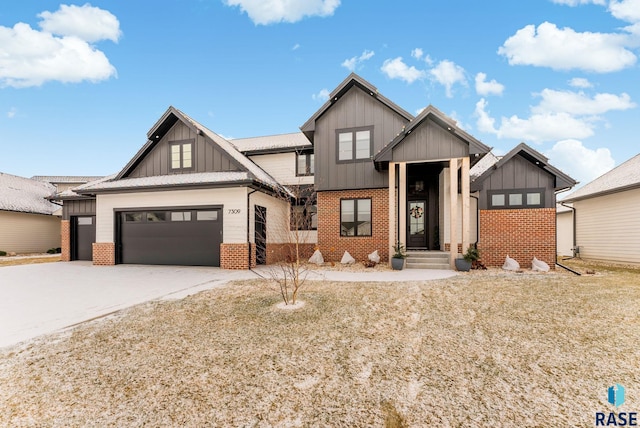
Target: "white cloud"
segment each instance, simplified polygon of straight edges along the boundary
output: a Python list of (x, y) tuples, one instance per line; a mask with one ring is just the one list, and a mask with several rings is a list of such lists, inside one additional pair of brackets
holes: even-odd
[(482, 98), (476, 105), (475, 114), (479, 131), (493, 134), (500, 138), (506, 138), (529, 142), (540, 143), (547, 141), (554, 141), (572, 138), (585, 138), (593, 135), (593, 125), (591, 121), (578, 119), (565, 112), (547, 112), (535, 113), (526, 119), (519, 118), (516, 114), (510, 117), (502, 117), (498, 128), (495, 127), (495, 119), (490, 116), (486, 109), (489, 104)]
[(85, 41), (75, 36), (58, 37), (46, 32), (34, 30), (28, 24), (18, 23), (12, 28), (0, 26), (0, 86), (26, 87), (33, 86), (39, 86), (48, 81), (77, 82), (88, 80), (94, 82), (107, 79), (116, 75), (116, 71), (103, 52), (99, 51)]
[(324, 17), (331, 16), (340, 4), (340, 0), (225, 0), (226, 4), (230, 6), (237, 6), (244, 12), (246, 12), (250, 19), (257, 25), (265, 25), (282, 22), (294, 23), (300, 21), (305, 17), (316, 16)]
[(403, 62), (402, 56), (397, 58), (385, 60), (381, 68), (382, 72), (388, 77), (392, 79), (400, 79), (410, 84), (417, 80), (422, 79), (427, 76), (426, 75), (425, 71), (417, 69), (413, 66), (409, 66)]
[(422, 58), (424, 53), (422, 49), (420, 48), (416, 48), (411, 51), (411, 56), (419, 60), (420, 59)]
[(570, 86), (580, 88), (589, 88), (593, 87), (592, 83), (587, 79), (585, 78), (573, 78), (568, 82)]
[(292, 48), (293, 51), (298, 50), (301, 46), (300, 44), (296, 43)]
[(88, 42), (94, 42), (102, 40), (111, 40), (116, 43), (121, 35), (118, 18), (109, 12), (109, 11), (94, 7), (87, 3), (83, 6), (69, 5), (61, 5), (58, 11), (52, 13), (48, 11), (43, 12), (38, 15), (43, 20), (38, 24), (44, 32), (64, 36), (74, 36)]
[(312, 97), (313, 100), (320, 101), (324, 102), (328, 100), (330, 92), (326, 88), (322, 88), (317, 94), (313, 94)]
[(589, 4), (606, 5), (606, 1), (604, 0), (552, 0), (553, 3), (571, 6), (576, 6), (584, 4)]
[(475, 78), (476, 92), (480, 95), (484, 96), (491, 95), (502, 95), (504, 89), (504, 85), (500, 84), (494, 79), (488, 82), (486, 80), (487, 75), (484, 73), (478, 73)]
[(351, 58), (345, 60), (341, 65), (351, 71), (355, 71), (357, 66), (375, 55), (375, 51), (364, 50), (360, 56), (355, 56)]
[(610, 170), (615, 166), (615, 162), (611, 155), (610, 149), (604, 148), (599, 148), (595, 150), (590, 149), (584, 146), (582, 142), (574, 139), (568, 139), (557, 142), (550, 151), (544, 154), (549, 158), (551, 164), (568, 174), (582, 184), (585, 184), (600, 176)]
[(453, 62), (448, 60), (444, 60), (439, 62), (437, 66), (433, 68), (429, 71), (430, 75), (439, 83), (446, 87), (446, 96), (451, 99), (452, 95), (452, 87), (457, 83), (466, 85), (466, 79), (464, 69)]
[(498, 50), (498, 54), (506, 56), (510, 65), (528, 65), (548, 67), (557, 70), (564, 70), (579, 69), (601, 73), (617, 71), (635, 64), (637, 57), (629, 50), (624, 45), (629, 42), (629, 35), (586, 32), (577, 32), (570, 28), (559, 29), (555, 24), (545, 22), (536, 27), (532, 25), (527, 25), (508, 38)]
[(606, 93), (598, 93), (592, 98), (582, 92), (562, 91), (558, 91), (550, 89), (544, 89), (540, 95), (542, 99), (540, 103), (531, 110), (535, 113), (551, 113), (562, 112), (577, 116), (597, 115), (605, 113), (612, 110), (625, 110), (637, 107), (628, 94), (624, 93), (618, 95)]
[(640, 0), (611, 0), (609, 6), (609, 10), (614, 17), (621, 20), (634, 23), (640, 22)]
[(11, 107), (9, 111), (7, 112), (7, 116), (9, 119), (13, 119), (16, 115), (17, 113), (17, 109), (15, 107)]

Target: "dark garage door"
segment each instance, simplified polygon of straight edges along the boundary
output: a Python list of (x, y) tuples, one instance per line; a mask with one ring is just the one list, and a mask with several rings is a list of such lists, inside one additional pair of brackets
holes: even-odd
[(86, 260), (91, 261), (93, 257), (92, 254), (92, 245), (95, 241), (96, 233), (95, 216), (78, 216), (73, 218), (72, 224), (73, 230), (73, 249), (72, 260)]
[(120, 262), (131, 264), (177, 265), (210, 266), (220, 266), (220, 244), (222, 240), (222, 212), (220, 208), (214, 209), (156, 210), (125, 212), (119, 213), (119, 242)]

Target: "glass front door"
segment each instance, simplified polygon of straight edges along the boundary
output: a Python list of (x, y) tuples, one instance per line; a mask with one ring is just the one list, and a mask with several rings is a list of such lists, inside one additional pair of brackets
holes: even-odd
[(426, 200), (419, 200), (417, 201), (409, 201), (408, 204), (407, 214), (408, 218), (407, 223), (407, 248), (427, 248), (427, 205)]

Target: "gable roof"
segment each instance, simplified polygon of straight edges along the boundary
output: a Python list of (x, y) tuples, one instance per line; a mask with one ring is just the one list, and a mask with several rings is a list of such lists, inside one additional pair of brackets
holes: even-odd
[(336, 102), (354, 86), (355, 86), (370, 94), (370, 95), (402, 117), (409, 121), (413, 119), (413, 115), (400, 107), (384, 96), (378, 93), (377, 88), (360, 76), (352, 72), (345, 80), (339, 84), (337, 88), (330, 93), (328, 101), (315, 112), (300, 128), (300, 129), (313, 144), (313, 134), (315, 130), (315, 122)]
[(465, 141), (469, 144), (469, 154), (483, 154), (488, 152), (492, 149), (487, 146), (457, 126), (457, 122), (449, 117), (433, 106), (429, 105), (415, 118), (406, 126), (402, 132), (374, 156), (374, 162), (377, 164), (381, 162), (388, 162), (392, 160), (393, 149), (397, 146), (417, 127), (422, 123), (429, 118), (442, 127)]
[(498, 162), (500, 158), (494, 155), (492, 151), (490, 151), (479, 161), (470, 169), (469, 173), (471, 181), (474, 181), (490, 168), (494, 166)]
[(61, 207), (45, 199), (55, 193), (55, 187), (51, 184), (0, 172), (0, 210), (29, 213), (51, 215)]
[[(147, 133), (148, 140), (145, 144), (118, 174), (113, 178), (86, 186), (74, 188), (75, 192), (79, 194), (91, 194), (91, 192), (120, 188), (122, 189), (151, 187), (167, 185), (171, 185), (173, 179), (159, 179), (139, 180), (127, 177), (173, 126), (177, 121), (181, 121), (195, 133), (204, 137), (212, 144), (224, 152), (245, 176), (243, 181), (256, 182), (279, 192), (287, 190), (262, 169), (244, 155), (231, 143), (174, 107), (170, 106), (162, 116)], [(209, 173), (209, 178), (203, 181), (201, 173), (181, 174), (182, 175), (195, 177), (182, 179), (181, 184), (221, 184), (225, 182), (222, 178), (227, 177), (229, 182), (238, 183), (239, 175), (223, 175), (219, 173)], [(121, 182), (118, 184), (107, 184), (111, 182)], [(213, 174), (217, 174), (214, 178)]]
[(479, 190), (481, 183), (497, 169), (501, 167), (508, 162), (514, 157), (518, 155), (539, 167), (555, 177), (555, 183), (554, 187), (556, 191), (566, 190), (578, 184), (574, 179), (548, 163), (548, 158), (524, 143), (521, 143), (505, 155), (500, 158), (492, 165), (483, 165), (486, 167), (485, 171), (472, 180), (471, 187), (471, 191)]
[(640, 188), (640, 153), (585, 185), (563, 199), (563, 202), (570, 202), (574, 201), (637, 188)]
[(246, 155), (292, 152), (297, 150), (312, 149), (312, 145), (302, 132), (291, 133), (257, 137), (233, 139), (229, 141), (241, 152)]

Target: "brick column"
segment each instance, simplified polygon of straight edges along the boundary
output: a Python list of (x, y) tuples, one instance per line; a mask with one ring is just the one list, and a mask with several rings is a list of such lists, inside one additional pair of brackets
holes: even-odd
[(109, 266), (115, 265), (115, 243), (92, 243), (93, 263), (94, 265)]
[(61, 261), (70, 261), (71, 244), (70, 229), (71, 228), (69, 220), (61, 220)]
[(251, 266), (252, 268), (256, 266), (255, 250), (255, 244), (239, 243), (235, 244), (227, 243), (220, 244), (220, 267), (223, 269), (231, 269), (236, 270), (249, 269), (249, 251), (251, 248)]

